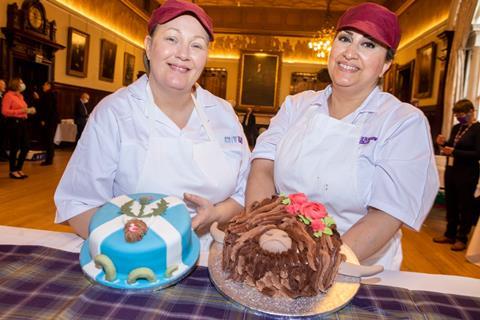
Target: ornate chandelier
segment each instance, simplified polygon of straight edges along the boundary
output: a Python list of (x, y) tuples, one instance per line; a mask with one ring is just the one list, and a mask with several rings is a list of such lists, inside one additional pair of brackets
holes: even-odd
[(322, 59), (326, 59), (331, 49), (331, 46), (334, 39), (335, 33), (335, 26), (324, 26), (321, 30), (317, 31), (317, 32), (313, 39), (308, 42), (309, 49), (313, 50), (318, 58)]
[(320, 29), (315, 35), (313, 39), (308, 42), (309, 49), (313, 50), (316, 56), (317, 57), (323, 60), (325, 60), (331, 50), (331, 46), (333, 42), (335, 35), (335, 26), (331, 22), (330, 9), (330, 5), (332, 0), (328, 0), (326, 4), (326, 13), (324, 23)]

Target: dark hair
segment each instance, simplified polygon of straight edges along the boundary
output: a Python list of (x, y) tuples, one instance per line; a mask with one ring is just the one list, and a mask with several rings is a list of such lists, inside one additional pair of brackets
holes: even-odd
[(394, 58), (395, 54), (395, 50), (392, 49), (387, 47), (386, 60), (387, 61), (392, 61)]
[(466, 99), (463, 99), (456, 102), (453, 108), (453, 113), (467, 113), (472, 110), (474, 110), (474, 108), (473, 104), (470, 100)]
[(8, 85), (8, 89), (12, 91), (19, 91), (20, 87), (20, 84), (21, 78), (13, 78), (9, 81)]

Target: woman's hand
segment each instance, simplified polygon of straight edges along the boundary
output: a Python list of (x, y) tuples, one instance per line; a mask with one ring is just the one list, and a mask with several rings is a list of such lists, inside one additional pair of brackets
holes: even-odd
[(446, 138), (442, 135), (440, 135), (442, 134), (438, 135), (436, 139), (436, 143), (440, 146), (443, 146), (446, 142)]
[(454, 150), (454, 148), (450, 147), (443, 147), (441, 150), (442, 154), (449, 156), (452, 155), (452, 154)]
[(192, 228), (197, 231), (198, 230), (203, 231), (207, 230), (214, 221), (218, 220), (217, 214), (217, 209), (211, 202), (204, 198), (194, 194), (184, 193), (184, 199), (189, 202), (193, 203), (196, 207), (196, 212), (197, 212), (196, 216), (192, 218)]

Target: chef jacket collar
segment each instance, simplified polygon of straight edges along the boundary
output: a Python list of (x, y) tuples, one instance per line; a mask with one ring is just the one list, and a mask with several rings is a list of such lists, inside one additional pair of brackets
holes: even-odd
[[(375, 113), (380, 107), (380, 99), (374, 99), (375, 96), (382, 92), (376, 85), (375, 87), (368, 96), (360, 106), (360, 107), (355, 110), (353, 118), (356, 118), (357, 115), (361, 113)], [(332, 86), (328, 85), (310, 104), (319, 106), (325, 114), (328, 114), (328, 99), (332, 92)]]
[[(131, 94), (133, 98), (139, 101), (139, 106), (147, 116), (147, 104), (145, 103), (147, 100), (147, 91), (148, 79), (147, 75), (144, 75), (141, 77), (127, 88)], [(198, 84), (196, 82), (195, 89), (197, 102), (201, 105), (206, 108), (214, 107), (217, 103), (214, 96), (210, 94)]]

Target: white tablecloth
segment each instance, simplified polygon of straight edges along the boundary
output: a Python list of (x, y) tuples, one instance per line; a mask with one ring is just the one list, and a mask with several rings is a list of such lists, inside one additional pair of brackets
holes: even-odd
[(61, 123), (57, 125), (57, 127), (54, 138), (54, 143), (58, 145), (62, 142), (76, 142), (77, 126), (74, 124), (73, 119), (63, 119)]
[[(410, 272), (385, 271), (375, 276), (362, 279), (362, 283), (375, 284), (405, 288), (411, 290), (420, 290), (462, 295), (469, 296), (480, 297), (480, 279), (456, 276), (430, 274)], [(4, 226), (0, 226), (0, 244), (17, 245), (35, 245), (44, 246), (71, 252), (79, 252), (84, 240), (72, 233), (57, 232), (14, 227)]]

